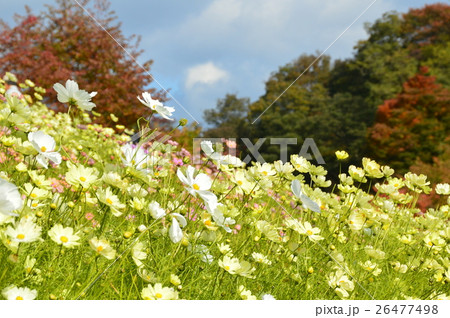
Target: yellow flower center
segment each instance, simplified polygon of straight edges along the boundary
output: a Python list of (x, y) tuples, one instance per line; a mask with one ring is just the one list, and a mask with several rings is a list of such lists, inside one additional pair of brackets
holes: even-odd
[(428, 243), (429, 246), (433, 246), (433, 244), (431, 241), (429, 242)]
[(352, 221), (348, 222), (351, 224), (354, 224), (354, 222)]
[(46, 147), (43, 146), (39, 149), (41, 149), (41, 152), (46, 152), (47, 148), (46, 150)]
[(61, 236), (60, 238), (61, 242), (66, 243), (68, 242), (68, 238), (65, 236)]
[(263, 175), (267, 176), (268, 174), (268, 172), (266, 171), (261, 172), (263, 173)]
[(306, 233), (308, 234), (306, 235), (310, 235), (309, 236), (313, 234), (314, 233), (310, 230), (309, 229)]
[(242, 185), (244, 183), (240, 180), (237, 181), (238, 185)]
[(16, 300), (23, 300), (23, 297), (19, 296), (18, 297), (17, 295)]
[(82, 176), (82, 177), (79, 178), (80, 181), (85, 182), (86, 180), (86, 178)]
[(205, 225), (210, 226), (212, 225), (210, 224), (212, 224), (210, 220), (206, 220), (204, 223)]
[(230, 267), (229, 266), (225, 266), (224, 269), (228, 271), (230, 270)]
[(155, 172), (154, 174), (155, 176), (159, 176), (159, 172)]
[(23, 240), (25, 237), (25, 235), (23, 234), (18, 234), (16, 238), (20, 240)]
[(33, 207), (37, 207), (39, 205), (37, 203), (33, 203), (32, 206)]
[(97, 252), (99, 252), (99, 253), (104, 249), (103, 246), (98, 246), (97, 248)]
[(193, 184), (193, 187), (195, 190), (199, 190), (200, 188), (197, 184)]
[(111, 199), (109, 198), (107, 198), (106, 201), (108, 204), (112, 204), (113, 203)]
[(156, 293), (155, 296), (157, 298), (162, 298), (162, 294), (160, 293)]
[(38, 196), (34, 193), (32, 193), (31, 192), (30, 197), (35, 198)]

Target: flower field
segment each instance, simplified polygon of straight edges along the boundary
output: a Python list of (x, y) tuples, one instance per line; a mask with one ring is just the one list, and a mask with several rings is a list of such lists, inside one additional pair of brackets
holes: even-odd
[[(364, 157), (360, 167), (345, 165), (346, 153), (339, 150), (336, 154), (341, 163), (340, 183), (332, 184), (325, 169), (295, 155), (287, 162), (245, 164), (237, 158), (219, 154), (209, 142), (202, 142), (203, 164), (196, 164), (191, 151), (181, 148), (176, 141), (157, 142), (151, 121), (139, 120), (140, 138), (135, 141), (135, 133), (113, 123), (118, 119), (111, 115), (112, 128), (93, 124), (87, 112), (103, 106), (94, 104), (96, 93), (83, 92), (74, 81), (54, 85), (60, 103), (69, 105), (68, 113), (56, 113), (45, 105), (45, 90), (28, 81), (19, 85), (20, 91), (9, 90), (3, 80), (0, 84), (0, 257), (0, 291), (4, 299), (332, 299), (448, 299), (450, 278), (449, 184), (431, 185), (426, 176), (409, 173), (400, 177), (390, 168)], [(157, 116), (170, 119), (174, 109), (163, 105), (145, 92), (139, 100)], [(416, 206), (419, 195), (429, 193), (433, 188), (440, 196), (438, 204), (422, 214)]]

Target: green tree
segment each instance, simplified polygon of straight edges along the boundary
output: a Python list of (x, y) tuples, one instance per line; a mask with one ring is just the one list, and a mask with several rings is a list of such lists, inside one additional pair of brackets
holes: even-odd
[[(330, 56), (325, 56), (320, 59), (299, 78), (302, 73), (317, 59), (317, 55), (303, 55), (294, 61), (280, 68), (278, 72), (272, 74), (270, 78), (266, 83), (266, 93), (250, 106), (247, 129), (248, 135), (254, 143), (259, 138), (296, 138), (299, 144), (288, 146), (288, 154), (299, 153), (303, 141), (307, 138), (313, 138), (321, 151), (320, 145), (316, 139), (318, 128), (312, 119), (326, 114), (326, 106), (330, 101), (327, 88), (330, 71)], [(265, 160), (271, 161), (280, 159), (280, 145), (267, 142), (259, 149)]]
[(204, 111), (204, 118), (207, 124), (211, 125), (211, 127), (203, 133), (204, 137), (217, 138), (236, 138), (240, 137), (240, 129), (247, 113), (250, 102), (249, 98), (239, 98), (234, 94), (227, 94), (224, 98), (217, 101), (217, 105), (215, 109), (208, 109)]
[(421, 66), (427, 66), (431, 75), (436, 76), (437, 83), (448, 86), (450, 82), (448, 75), (450, 71), (450, 33), (449, 29), (450, 21), (450, 5), (438, 3), (411, 10), (403, 14), (392, 12), (386, 13), (372, 24), (366, 24), (368, 39), (358, 42), (354, 57), (343, 61), (337, 61), (332, 73), (330, 83), (330, 95), (343, 92), (364, 98), (364, 107), (371, 108), (374, 116), (378, 106), (388, 99), (392, 98), (402, 90), (402, 84), (409, 78), (416, 74)]

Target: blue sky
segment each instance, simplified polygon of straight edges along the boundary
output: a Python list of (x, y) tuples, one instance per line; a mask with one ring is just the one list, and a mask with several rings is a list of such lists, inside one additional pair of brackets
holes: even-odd
[[(134, 34), (142, 36), (141, 47), (144, 51), (139, 60), (154, 59), (151, 73), (164, 88), (169, 89), (172, 95), (191, 115), (187, 113), (173, 100), (166, 103), (176, 108), (175, 117), (179, 119), (185, 117), (191, 122), (195, 120), (203, 124), (202, 114), (205, 109), (214, 108), (218, 98), (222, 98), (228, 93), (234, 93), (241, 97), (250, 97), (252, 101), (264, 94), (264, 83), (278, 67), (290, 62), (303, 53), (323, 52), (374, 0), (163, 0), (111, 0), (111, 6), (122, 23), (122, 31), (127, 36)], [(356, 41), (367, 38), (363, 23), (374, 21), (388, 11), (406, 12), (410, 7), (418, 7), (437, 2), (428, 0), (377, 0), (346, 33), (325, 52), (334, 59), (351, 57)], [(55, 4), (54, 0), (0, 0), (0, 18), (11, 24), (14, 13), (25, 13), (24, 5), (29, 5), (36, 14), (45, 9), (43, 4)]]

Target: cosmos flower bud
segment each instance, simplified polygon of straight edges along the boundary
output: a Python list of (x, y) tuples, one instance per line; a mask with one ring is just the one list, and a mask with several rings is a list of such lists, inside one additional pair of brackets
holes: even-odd
[(143, 232), (148, 228), (143, 224), (142, 224), (138, 227), (138, 231), (142, 233)]

